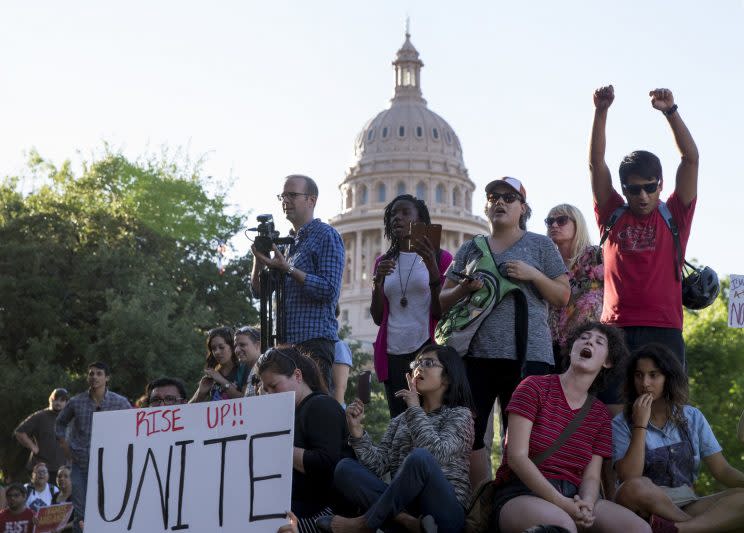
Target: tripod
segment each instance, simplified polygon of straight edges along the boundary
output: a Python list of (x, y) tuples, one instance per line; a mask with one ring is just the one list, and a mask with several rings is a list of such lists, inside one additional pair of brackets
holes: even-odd
[(259, 272), (260, 288), (260, 313), (261, 339), (261, 352), (264, 353), (269, 347), (286, 342), (286, 321), (284, 295), (285, 274), (276, 270), (264, 268)]

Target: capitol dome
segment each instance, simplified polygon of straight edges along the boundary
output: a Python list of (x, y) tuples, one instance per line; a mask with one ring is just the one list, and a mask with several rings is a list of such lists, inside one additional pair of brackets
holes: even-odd
[(370, 281), (375, 258), (389, 247), (383, 233), (383, 212), (385, 205), (400, 194), (411, 194), (426, 202), (433, 222), (443, 225), (441, 247), (454, 253), (464, 241), (476, 234), (489, 232), (485, 219), (472, 214), (472, 197), (475, 186), (468, 175), (459, 138), (445, 119), (429, 109), (421, 91), (421, 71), (423, 63), (407, 32), (404, 41), (393, 62), (395, 77), (394, 93), (388, 108), (380, 112), (365, 124), (354, 143), (355, 163), (348, 170), (339, 188), (341, 195), (341, 211), (329, 222), (341, 233), (346, 249), (346, 266), (340, 298), (341, 322), (350, 325), (352, 338), (364, 341), (374, 340), (376, 329), (369, 314)]

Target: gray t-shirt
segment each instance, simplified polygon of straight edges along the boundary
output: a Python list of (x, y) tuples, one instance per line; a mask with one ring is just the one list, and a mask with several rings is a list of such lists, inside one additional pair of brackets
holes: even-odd
[[(510, 293), (495, 307), (482, 323), (471, 344), (468, 356), (486, 358), (516, 359), (516, 348), (514, 310), (514, 296)], [(546, 236), (526, 231), (521, 239), (503, 253), (493, 254), (493, 259), (497, 265), (509, 260), (520, 260), (538, 269), (549, 278), (553, 279), (568, 272), (555, 244)], [(547, 321), (548, 313), (548, 303), (542, 298), (534, 284), (513, 281), (523, 287), (526, 297), (528, 309), (528, 336), (526, 354), (527, 360), (554, 364), (551, 335)], [(481, 252), (473, 240), (467, 242), (458, 250), (447, 274), (448, 278), (455, 282), (460, 280), (449, 271), (462, 271), (470, 261), (480, 257)]]

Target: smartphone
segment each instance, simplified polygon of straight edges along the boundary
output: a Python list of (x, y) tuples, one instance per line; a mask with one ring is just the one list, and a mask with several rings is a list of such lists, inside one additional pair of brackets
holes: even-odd
[(413, 250), (413, 242), (420, 238), (427, 237), (434, 250), (438, 250), (440, 246), (442, 228), (441, 224), (426, 224), (422, 222), (412, 222), (410, 226), (407, 251), (412, 252)]
[(366, 405), (370, 403), (371, 395), (371, 371), (367, 370), (362, 372), (357, 375), (357, 396), (362, 403)]
[(461, 279), (466, 279), (472, 282), (475, 278), (472, 276), (463, 272), (457, 271), (453, 271), (450, 273)]

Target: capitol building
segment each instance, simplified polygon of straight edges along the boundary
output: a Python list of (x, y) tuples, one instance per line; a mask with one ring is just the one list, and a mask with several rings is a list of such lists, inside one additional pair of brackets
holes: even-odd
[(375, 339), (378, 327), (373, 323), (369, 310), (372, 288), (372, 269), (376, 258), (389, 248), (389, 243), (384, 237), (383, 212), (386, 205), (399, 194), (411, 194), (426, 201), (433, 222), (443, 225), (441, 247), (454, 254), (462, 243), (476, 234), (489, 233), (486, 221), (472, 212), (473, 194), (480, 212), (484, 196), (476, 191), (463, 160), (461, 144), (452, 127), (440, 116), (428, 108), (421, 89), (421, 71), (423, 63), (407, 32), (405, 41), (393, 61), (395, 80), (394, 94), (389, 106), (366, 123), (355, 140), (355, 164), (347, 170), (345, 178), (339, 186), (341, 197), (341, 212), (328, 222), (341, 234), (346, 250), (346, 261), (339, 302), (340, 324), (351, 326), (351, 338), (367, 345)]

